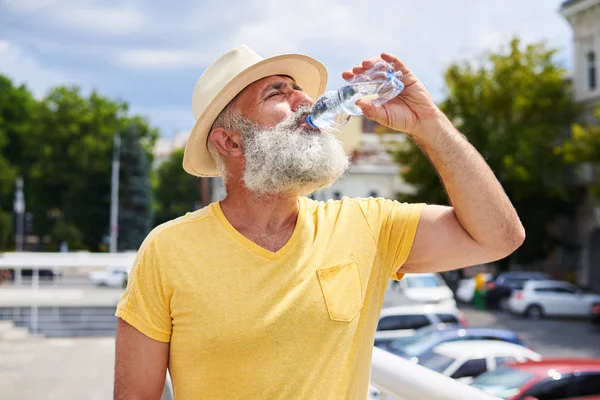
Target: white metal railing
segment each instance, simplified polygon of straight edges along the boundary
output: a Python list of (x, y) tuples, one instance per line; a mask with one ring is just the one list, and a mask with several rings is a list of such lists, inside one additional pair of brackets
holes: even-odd
[(167, 373), (165, 383), (161, 400), (174, 400), (174, 396), (171, 378), (169, 373), (167, 370)]
[(419, 365), (410, 362), (374, 346), (371, 371), (371, 385), (380, 391), (379, 400), (466, 400), (500, 400), (472, 387)]
[[(12, 279), (0, 285), (0, 320), (13, 321), (17, 328), (27, 328), (31, 334), (52, 337), (99, 336), (113, 336), (116, 324), (114, 310), (123, 292), (127, 279), (126, 271), (132, 267), (136, 252), (116, 253), (99, 253), (77, 252), (53, 253), (29, 252), (0, 253), (0, 269), (12, 269)], [(108, 273), (113, 270), (120, 272), (114, 277), (121, 278), (120, 282), (113, 280), (103, 287), (91, 278), (92, 273)]]

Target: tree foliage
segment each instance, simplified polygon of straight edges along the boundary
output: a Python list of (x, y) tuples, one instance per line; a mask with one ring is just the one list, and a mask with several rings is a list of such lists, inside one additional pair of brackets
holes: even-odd
[(180, 216), (185, 214), (186, 212), (193, 211), (198, 196), (197, 191), (198, 178), (182, 172), (183, 156), (185, 150), (181, 149), (172, 153), (169, 158), (159, 165), (156, 171), (155, 192), (155, 223), (159, 224)]
[(561, 146), (557, 146), (555, 150), (557, 153), (562, 155), (565, 162), (576, 167), (581, 166), (580, 163), (584, 163), (584, 165), (591, 166), (593, 171), (595, 171), (594, 181), (590, 183), (589, 188), (590, 192), (596, 201), (600, 201), (600, 165), (600, 105), (595, 109), (595, 123), (582, 124), (578, 123), (573, 124), (570, 136)]

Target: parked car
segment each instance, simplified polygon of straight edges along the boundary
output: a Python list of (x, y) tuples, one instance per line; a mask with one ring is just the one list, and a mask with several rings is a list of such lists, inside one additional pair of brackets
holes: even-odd
[(119, 269), (111, 269), (104, 271), (97, 271), (89, 273), (89, 278), (91, 282), (95, 285), (99, 286), (116, 287), (126, 287), (128, 278), (128, 271)]
[(515, 271), (513, 272), (500, 273), (493, 281), (487, 281), (485, 299), (486, 307), (492, 309), (508, 309), (508, 302), (513, 291), (522, 289), (525, 283), (531, 281), (550, 280), (551, 278), (548, 274), (540, 272)]
[(406, 274), (402, 280), (398, 281), (393, 281), (389, 286), (389, 296), (393, 296), (396, 304), (436, 304), (455, 307), (456, 303), (453, 293), (439, 273), (422, 273), (420, 274)]
[(594, 324), (599, 324), (600, 326), (600, 302), (595, 302), (591, 305), (590, 310), (590, 321)]
[(466, 383), (471, 383), (474, 378), (488, 371), (493, 371), (499, 366), (512, 362), (524, 362), (529, 360), (538, 361), (542, 359), (541, 355), (523, 346), (508, 342), (483, 340), (479, 341), (457, 341), (440, 344), (421, 356), (418, 363), (430, 369)]
[(388, 350), (386, 348), (391, 342), (399, 340), (400, 341), (408, 340), (413, 338), (424, 337), (429, 334), (435, 332), (443, 331), (447, 329), (457, 328), (458, 329), (464, 327), (459, 323), (439, 323), (430, 325), (417, 329), (414, 335), (410, 336), (406, 336), (383, 338), (376, 338), (374, 344), (377, 347)]
[(588, 294), (569, 282), (545, 280), (546, 281), (530, 281), (525, 284), (522, 290), (515, 291), (509, 301), (509, 308), (511, 312), (523, 315), (532, 319), (539, 319), (545, 316), (561, 316), (588, 317), (592, 304), (600, 302), (600, 295), (594, 294)]
[(442, 343), (462, 341), (494, 340), (517, 344), (524, 346), (523, 342), (515, 332), (509, 330), (486, 328), (464, 328), (455, 326), (435, 330), (424, 328), (418, 331), (414, 336), (401, 338), (391, 339), (379, 344), (378, 347), (406, 359), (413, 361), (418, 361), (420, 357)]
[(375, 335), (376, 339), (392, 338), (410, 336), (414, 335), (418, 329), (425, 327), (442, 323), (460, 324), (463, 328), (467, 326), (467, 322), (462, 313), (455, 307), (451, 307), (439, 305), (407, 305), (387, 308), (382, 309)]
[(600, 400), (600, 359), (546, 359), (539, 362), (527, 362), (519, 364), (507, 364), (493, 371), (482, 374), (472, 382), (473, 386), (493, 396), (508, 400), (527, 400), (536, 399), (540, 400), (563, 399)]

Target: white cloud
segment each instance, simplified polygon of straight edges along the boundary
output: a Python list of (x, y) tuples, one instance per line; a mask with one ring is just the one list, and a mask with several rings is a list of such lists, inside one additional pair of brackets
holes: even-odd
[(5, 51), (0, 51), (0, 73), (7, 75), (17, 84), (25, 83), (33, 93), (36, 98), (42, 98), (50, 87), (67, 82), (72, 82), (73, 78), (71, 75), (69, 80), (63, 73), (40, 65), (36, 60), (11, 43), (4, 41), (0, 43), (0, 50), (3, 46)]
[(0, 40), (0, 55), (4, 52), (9, 48), (9, 44), (8, 41), (2, 40)]
[[(4, 7), (10, 11), (19, 14), (27, 14), (29, 15), (34, 12), (40, 11), (55, 5), (56, 1), (54, 0), (30, 0), (26, 1), (18, 0), (4, 0), (3, 3)], [(64, 1), (68, 3), (68, 0)]]
[(151, 69), (166, 69), (190, 67), (197, 67), (204, 66), (214, 60), (215, 54), (202, 52), (197, 50), (162, 50), (140, 49), (130, 49), (128, 50), (121, 50), (117, 52), (116, 59), (117, 64), (130, 68)]
[(18, 17), (13, 18), (17, 21), (25, 21), (36, 20), (39, 24), (52, 26), (56, 28), (70, 28), (82, 32), (112, 36), (118, 36), (137, 32), (142, 29), (146, 21), (146, 17), (134, 7), (130, 5), (109, 6), (97, 1), (57, 0), (5, 0), (5, 7)]
[(77, 29), (91, 33), (98, 33), (106, 35), (120, 35), (131, 34), (140, 31), (144, 25), (145, 19), (142, 14), (132, 7), (128, 6), (123, 6), (116, 8), (104, 8), (100, 7), (76, 8), (66, 10), (56, 16), (57, 24), (64, 24)]

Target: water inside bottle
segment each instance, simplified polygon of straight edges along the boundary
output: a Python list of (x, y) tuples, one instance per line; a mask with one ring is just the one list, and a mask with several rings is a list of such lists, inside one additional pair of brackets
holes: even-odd
[(342, 97), (340, 107), (347, 113), (353, 115), (358, 115), (362, 114), (361, 109), (354, 103), (360, 99), (367, 98), (375, 101), (379, 96), (378, 92), (386, 82), (376, 81), (374, 82), (363, 82), (355, 83), (342, 87), (340, 91), (340, 96)]

